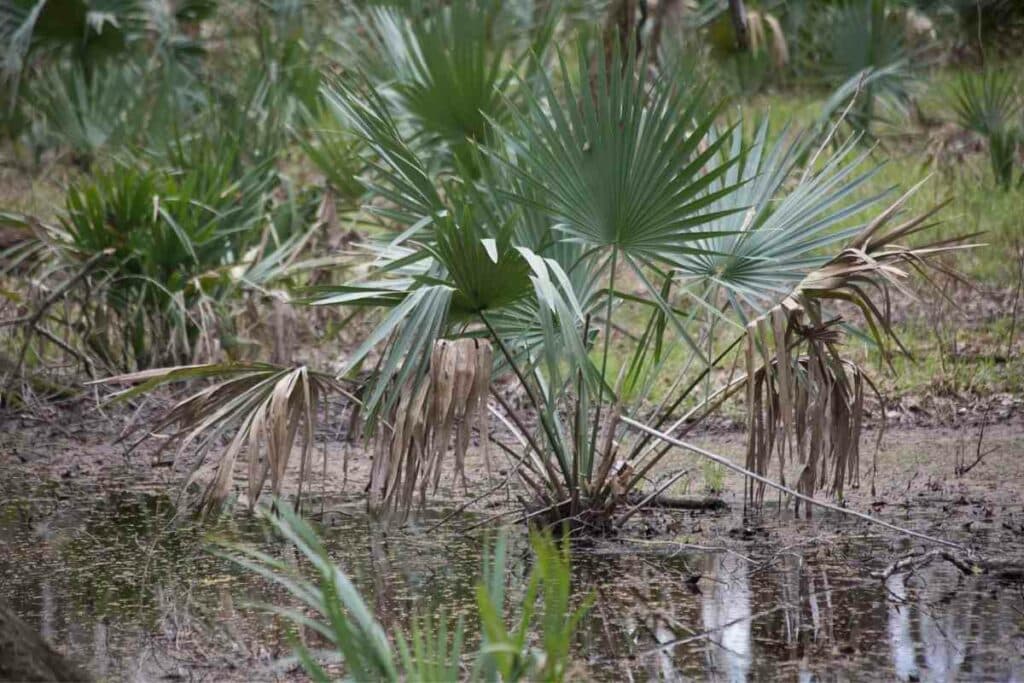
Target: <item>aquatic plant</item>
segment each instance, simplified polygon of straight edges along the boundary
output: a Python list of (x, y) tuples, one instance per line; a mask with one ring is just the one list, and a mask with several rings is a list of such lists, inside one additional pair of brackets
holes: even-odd
[[(463, 651), (466, 635), (462, 616), (455, 621), (444, 612), (414, 616), (409, 633), (398, 631), (389, 636), (350, 579), (329, 556), (312, 527), (280, 500), (272, 508), (263, 508), (263, 517), (299, 552), (313, 570), (315, 579), (310, 580), (295, 566), (247, 546), (229, 546), (231, 558), (240, 565), (284, 587), (301, 604), (302, 610), (275, 606), (270, 609), (330, 644), (332, 659), (340, 661), (348, 678), (357, 681), (414, 681), (433, 682), (470, 680), (534, 681), (561, 681), (566, 678), (570, 647), (576, 627), (590, 605), (588, 599), (574, 609), (570, 593), (570, 563), (568, 543), (557, 543), (548, 533), (531, 535), (532, 563), (522, 600), (510, 615), (506, 607), (507, 541), (500, 535), (490, 553), (486, 554), (482, 576), (476, 588), (479, 648), (474, 656)], [(306, 642), (296, 640), (293, 645), (304, 669), (316, 682), (334, 679)]]

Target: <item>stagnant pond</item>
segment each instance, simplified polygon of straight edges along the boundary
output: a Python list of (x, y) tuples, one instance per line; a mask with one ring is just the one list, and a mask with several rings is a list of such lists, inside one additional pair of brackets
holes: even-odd
[[(574, 589), (580, 596), (593, 591), (597, 602), (577, 634), (575, 676), (604, 680), (697, 679), (871, 680), (1024, 680), (1024, 593), (986, 577), (963, 577), (946, 565), (932, 565), (911, 576), (895, 576), (883, 583), (868, 576), (908, 544), (838, 520), (818, 520), (845, 533), (826, 542), (813, 542), (814, 526), (802, 525), (785, 537), (777, 529), (794, 524), (768, 511), (759, 521), (743, 523), (734, 512), (718, 518), (683, 516), (682, 531), (712, 524), (735, 535), (729, 552), (702, 551), (682, 545), (685, 535), (657, 535), (645, 541), (606, 542), (574, 552)], [(259, 521), (243, 513), (201, 526), (174, 524), (172, 501), (164, 495), (98, 492), (61, 486), (27, 488), (5, 483), (0, 511), (0, 598), (102, 680), (196, 680), (302, 678), (287, 662), (289, 629), (254, 604), (287, 601), (286, 595), (209, 551), (215, 541), (251, 543), (278, 554), (288, 552)], [(329, 512), (319, 524), (332, 555), (354, 577), (385, 624), (405, 626), (411, 613), (469, 610), (487, 532), (426, 531), (430, 524), (389, 534), (373, 527), (358, 510)], [(512, 532), (511, 582), (521, 584), (529, 563), (528, 543), (520, 532)]]

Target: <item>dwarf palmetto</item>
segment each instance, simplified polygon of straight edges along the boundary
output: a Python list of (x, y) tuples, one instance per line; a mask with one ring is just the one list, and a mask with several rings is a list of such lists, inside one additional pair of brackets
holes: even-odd
[[(796, 440), (797, 446), (777, 451), (792, 480), (812, 492), (828, 481), (836, 491), (855, 468), (855, 439), (863, 391), (862, 377), (838, 356), (838, 328), (820, 312), (823, 300), (846, 299), (861, 308), (880, 343), (891, 334), (885, 306), (875, 306), (876, 291), (905, 276), (900, 264), (916, 266), (945, 243), (913, 250), (896, 242), (925, 226), (926, 216), (889, 229), (904, 201), (869, 214), (884, 198), (860, 191), (872, 171), (850, 143), (830, 152), (785, 134), (770, 144), (767, 126), (758, 126), (752, 142), (744, 142), (741, 126), (720, 128), (720, 110), (658, 77), (649, 83), (631, 56), (593, 59), (584, 48), (574, 56), (575, 74), (562, 58), (552, 76), (539, 69), (486, 145), (478, 147), (472, 173), (437, 173), (405, 137), (387, 102), (357, 80), (335, 80), (324, 91), (335, 112), (375, 154), (367, 184), (372, 210), (393, 227), (393, 238), (371, 246), (376, 260), (363, 279), (309, 293), (311, 304), (380, 308), (384, 313), (376, 329), (347, 358), (344, 373), (356, 371), (380, 351), (362, 395), (363, 416), (378, 442), (376, 469), (390, 473), (377, 483), (391, 509), (408, 508), (414, 490), (436, 485), (436, 461), (429, 461), (419, 428), (432, 408), (426, 397), (437, 377), (435, 349), (449, 339), (473, 342), (473, 382), (492, 352), (495, 372), (515, 375), (537, 417), (532, 428), (496, 393), (507, 423), (515, 427), (524, 450), (514, 454), (515, 468), (548, 517), (603, 527), (618, 518), (626, 495), (668, 453), (645, 435), (633, 441), (619, 417), (641, 418), (661, 429), (685, 405), (688, 411), (665, 431), (676, 436), (746, 386), (752, 424), (750, 468), (765, 471), (774, 447)], [(629, 337), (618, 379), (610, 375), (611, 336), (617, 319), (627, 309), (642, 311), (647, 321), (639, 337)], [(654, 378), (668, 369), (673, 346), (684, 349), (690, 359), (661, 401), (650, 403)], [(707, 382), (713, 368), (729, 367), (746, 340), (746, 370), (719, 388)], [(811, 405), (814, 425), (798, 420), (793, 405)], [(482, 411), (478, 389), (455, 393)]]
[[(712, 365), (696, 341), (703, 320), (736, 327), (736, 341), (751, 339), (762, 362), (747, 367), (750, 378), (763, 366), (774, 373), (804, 361), (792, 358), (791, 323), (806, 298), (850, 298), (862, 307), (880, 338), (891, 329), (860, 283), (901, 277), (891, 261), (913, 262), (918, 253), (891, 245), (912, 231), (900, 227), (879, 238), (902, 204), (897, 202), (870, 222), (863, 213), (884, 198), (857, 193), (872, 173), (848, 143), (821, 160), (817, 151), (805, 168), (807, 141), (786, 139), (769, 146), (764, 125), (746, 147), (738, 130), (717, 131), (716, 111), (656, 80), (651, 86), (635, 75), (629, 59), (605, 71), (600, 61), (593, 79), (584, 66), (572, 77), (563, 61), (556, 78), (542, 77), (499, 132), (500, 142), (485, 151), (491, 164), (478, 181), (446, 182), (441, 193), (390, 122), (386, 105), (340, 83), (332, 96), (340, 111), (381, 154), (384, 186), (379, 191), (395, 205), (388, 215), (407, 226), (396, 241), (405, 247), (400, 256), (383, 248), (377, 287), (322, 296), (318, 303), (395, 302), (376, 339), (393, 338), (378, 369), (371, 406), (391, 389), (426, 377), (426, 351), (435, 341), (421, 332), (483, 334), (494, 341), (500, 361), (518, 375), (539, 417), (540, 427), (530, 440), (527, 479), (545, 503), (576, 518), (585, 508), (605, 516), (615, 485), (611, 475), (634, 469), (624, 488), (635, 485), (665, 451), (652, 452), (644, 440), (617, 456), (622, 437), (609, 413), (637, 411), (646, 392), (633, 393), (625, 406), (606, 378), (609, 330), (619, 304), (629, 299), (649, 308), (653, 333), (642, 336), (630, 367), (655, 372), (663, 366), (666, 333), (689, 343), (701, 375)], [(472, 305), (443, 309), (428, 328), (417, 318), (423, 308), (405, 305), (410, 297), (439, 286), (450, 299), (469, 299)], [(830, 265), (830, 249), (870, 227), (874, 238), (858, 265), (842, 270)], [(682, 383), (669, 408), (694, 397), (695, 384)], [(402, 281), (387, 276), (418, 262), (422, 272)], [(823, 267), (838, 276), (810, 287), (807, 278)], [(765, 315), (784, 325), (778, 337), (763, 334)], [(594, 331), (604, 328), (598, 361), (591, 361)], [(644, 294), (639, 298), (617, 285), (626, 275)], [(531, 288), (512, 264), (521, 259), (528, 265)], [(835, 385), (843, 367), (832, 364), (827, 383)], [(833, 442), (818, 438), (815, 446), (838, 454)], [(502, 299), (478, 297), (484, 283)], [(845, 473), (853, 469), (845, 449), (840, 465)], [(844, 420), (841, 426), (846, 439), (856, 420)], [(442, 247), (454, 239), (464, 240), (461, 250)], [(826, 341), (822, 353), (835, 354), (835, 340)], [(795, 384), (800, 378), (796, 369), (782, 378)], [(778, 318), (779, 303), (786, 303), (785, 318)], [(357, 363), (369, 345), (350, 359)]]
[(984, 137), (988, 144), (991, 167), (997, 183), (1005, 189), (1013, 184), (1018, 149), (1024, 142), (1024, 128), (1020, 121), (1020, 112), (1024, 105), (1019, 88), (1020, 79), (1013, 69), (991, 69), (981, 74), (962, 74), (951, 92), (952, 104), (960, 126)]
[(352, 12), (359, 24), (354, 41), (349, 35), (338, 45), (347, 65), (356, 64), (377, 90), (390, 101), (401, 124), (416, 133), (416, 146), (431, 150), (431, 161), (443, 165), (458, 164), (471, 169), (473, 165), (473, 145), (489, 138), (493, 122), (507, 120), (509, 100), (514, 100), (520, 91), (518, 77), (531, 74), (537, 65), (532, 57), (543, 53), (552, 36), (557, 15), (550, 11), (531, 16), (506, 3), (489, 0), (456, 0), (447, 4), (415, 0), (406, 3), (380, 4)]

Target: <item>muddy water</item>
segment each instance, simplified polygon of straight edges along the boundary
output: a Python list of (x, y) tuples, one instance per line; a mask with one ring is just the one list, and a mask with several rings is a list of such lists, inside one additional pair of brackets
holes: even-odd
[[(574, 556), (574, 584), (578, 594), (596, 593), (597, 603), (577, 635), (578, 676), (597, 679), (836, 680), (1024, 680), (1024, 591), (984, 577), (963, 577), (942, 564), (882, 583), (867, 576), (908, 545), (837, 521), (817, 521), (846, 532), (825, 542), (809, 542), (818, 527), (799, 527), (794, 535), (792, 524), (767, 513), (760, 521), (716, 520), (722, 529), (737, 528), (730, 552), (700, 552), (665, 536), (579, 549)], [(171, 502), (166, 496), (88, 491), (59, 485), (28, 489), (6, 482), (0, 504), (0, 597), (62, 650), (77, 658), (102, 680), (197, 680), (302, 678), (289, 664), (289, 627), (252, 604), (285, 601), (288, 597), (209, 551), (214, 541), (247, 542), (289, 556), (260, 523), (242, 514), (199, 527), (174, 523)], [(403, 626), (414, 611), (469, 611), (484, 535), (418, 530), (381, 535), (354, 509), (326, 514), (320, 524), (329, 550), (357, 581), (385, 624)], [(512, 585), (527, 572), (528, 551), (522, 535), (514, 535)]]

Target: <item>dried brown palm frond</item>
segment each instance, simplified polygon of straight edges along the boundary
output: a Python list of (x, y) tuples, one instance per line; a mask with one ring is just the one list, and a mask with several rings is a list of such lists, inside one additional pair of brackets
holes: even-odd
[[(748, 336), (747, 365), (755, 368), (747, 385), (748, 411), (748, 447), (746, 468), (767, 475), (773, 454), (778, 458), (778, 480), (808, 496), (825, 487), (841, 497), (846, 483), (857, 483), (860, 433), (864, 412), (865, 386), (873, 390), (874, 386), (860, 368), (839, 356), (837, 348), (838, 340), (830, 340), (826, 330), (838, 324), (838, 320), (828, 321), (825, 328), (800, 327), (799, 323), (791, 326), (784, 313), (776, 311), (771, 323), (757, 324)], [(763, 500), (764, 484), (757, 484), (747, 492), (751, 501), (758, 504)], [(778, 329), (783, 329), (781, 344), (775, 342)], [(794, 318), (803, 314), (793, 310)], [(778, 358), (783, 346), (787, 350)]]
[(772, 13), (756, 10), (750, 10), (747, 14), (747, 25), (751, 51), (755, 53), (764, 52), (769, 55), (773, 63), (778, 69), (788, 65), (790, 58), (789, 51), (785, 33), (779, 20)]
[(486, 397), (489, 389), (493, 358), (492, 347), (487, 339), (438, 340), (433, 346), (429, 369), (424, 377), (405, 383), (391, 412), (389, 425), (382, 425), (376, 439), (374, 463), (371, 473), (369, 506), (379, 512), (396, 512), (404, 515), (410, 507), (417, 487), (424, 500), (429, 489), (438, 487), (445, 453), (454, 445), (455, 472), (465, 484), (464, 464), (473, 426), (477, 427), (488, 464), (486, 418)]
[(201, 501), (205, 509), (214, 509), (223, 503), (231, 493), (235, 463), (244, 453), (248, 461), (248, 498), (250, 506), (255, 505), (269, 476), (273, 495), (279, 495), (297, 438), (301, 435), (300, 469), (298, 497), (301, 501), (302, 483), (308, 479), (319, 401), (329, 393), (347, 393), (334, 377), (304, 367), (284, 367), (262, 363), (235, 363), (198, 365), (156, 369), (110, 377), (99, 383), (139, 385), (117, 396), (123, 399), (147, 392), (162, 384), (186, 380), (211, 379), (215, 382), (177, 403), (153, 425), (147, 425), (147, 434), (175, 429), (165, 446), (176, 445), (179, 453), (194, 444), (202, 464), (210, 450), (233, 430), (233, 434), (216, 465), (214, 476), (203, 492)]
[[(856, 305), (885, 358), (889, 341), (905, 352), (892, 327), (890, 291), (894, 287), (905, 291), (904, 282), (912, 270), (923, 273), (925, 266), (942, 267), (928, 262), (930, 255), (963, 247), (964, 238), (937, 241), (920, 246), (908, 246), (900, 242), (931, 225), (927, 222), (941, 206), (887, 230), (886, 228), (905, 203), (909, 192), (869, 224), (837, 257), (811, 273), (784, 300), (747, 325), (746, 341), (748, 442), (746, 469), (766, 476), (774, 456), (778, 458), (778, 479), (808, 496), (825, 487), (841, 498), (846, 484), (857, 484), (860, 433), (863, 420), (865, 388), (878, 392), (861, 369), (841, 355), (841, 318), (825, 319), (822, 310), (822, 300), (841, 300)], [(761, 502), (764, 486), (753, 486), (747, 493), (752, 502)]]

